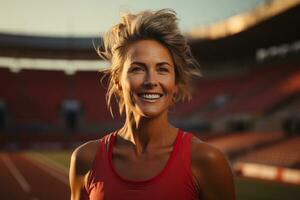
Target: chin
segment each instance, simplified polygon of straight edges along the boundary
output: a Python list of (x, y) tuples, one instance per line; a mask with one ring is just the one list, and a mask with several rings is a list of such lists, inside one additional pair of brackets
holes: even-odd
[(131, 109), (134, 114), (134, 115), (142, 117), (147, 119), (156, 118), (166, 114), (167, 113), (171, 103), (169, 101), (147, 102), (143, 100), (141, 101), (138, 97), (134, 102), (131, 108)]
[(160, 110), (154, 109), (156, 110), (148, 109), (138, 109), (137, 114), (144, 118), (148, 118), (149, 119), (158, 117), (162, 115), (166, 112), (168, 111), (166, 110)]

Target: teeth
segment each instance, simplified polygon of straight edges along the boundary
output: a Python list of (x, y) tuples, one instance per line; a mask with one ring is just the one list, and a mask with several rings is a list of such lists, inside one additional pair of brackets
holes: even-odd
[(160, 95), (158, 94), (142, 94), (141, 96), (146, 99), (156, 99), (160, 98)]

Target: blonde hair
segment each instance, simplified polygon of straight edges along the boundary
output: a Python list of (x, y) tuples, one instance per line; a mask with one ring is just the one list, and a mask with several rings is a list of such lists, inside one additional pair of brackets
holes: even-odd
[(125, 107), (124, 99), (118, 87), (119, 82), (128, 47), (135, 41), (146, 39), (152, 39), (158, 41), (170, 51), (175, 65), (175, 76), (176, 84), (178, 87), (178, 93), (175, 98), (174, 102), (182, 101), (191, 99), (191, 92), (188, 84), (193, 76), (200, 76), (199, 64), (193, 57), (189, 46), (185, 37), (181, 33), (178, 27), (176, 12), (170, 9), (161, 9), (163, 10), (153, 11), (148, 10), (135, 14), (127, 13), (122, 16), (120, 23), (115, 25), (104, 35), (101, 46), (96, 49), (99, 56), (105, 60), (111, 62), (111, 67), (103, 72), (110, 77), (108, 89), (106, 97), (108, 107), (112, 113), (111, 103), (114, 95), (119, 106), (119, 111), (121, 115), (124, 111)]

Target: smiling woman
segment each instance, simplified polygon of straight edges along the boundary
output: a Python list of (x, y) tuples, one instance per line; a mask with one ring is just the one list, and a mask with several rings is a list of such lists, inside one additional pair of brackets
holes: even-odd
[(198, 139), (190, 133), (184, 131), (173, 126), (168, 119), (168, 109), (175, 103), (191, 97), (189, 85), (192, 76), (199, 75), (199, 65), (193, 57), (185, 39), (178, 29), (176, 13), (168, 8), (157, 11), (146, 11), (136, 14), (127, 14), (123, 16), (120, 23), (116, 25), (105, 35), (103, 47), (98, 49), (99, 55), (111, 62), (111, 67), (105, 72), (110, 76), (110, 80), (107, 97), (108, 105), (111, 106), (112, 97), (116, 97), (121, 115), (125, 113), (126, 119), (124, 126), (98, 140), (90, 141), (80, 146), (73, 152), (70, 165), (70, 175), (71, 199), (87, 199), (98, 200), (107, 199), (111, 200), (116, 199), (178, 199), (189, 200), (193, 199), (228, 200), (235, 199), (232, 173), (227, 161), (220, 151)]

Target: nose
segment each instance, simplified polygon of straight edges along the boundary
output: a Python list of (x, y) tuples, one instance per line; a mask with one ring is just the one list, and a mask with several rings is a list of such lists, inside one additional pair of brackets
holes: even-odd
[(144, 84), (145, 87), (154, 87), (158, 86), (158, 81), (157, 76), (155, 72), (156, 71), (151, 70), (149, 71), (148, 71), (145, 77)]

